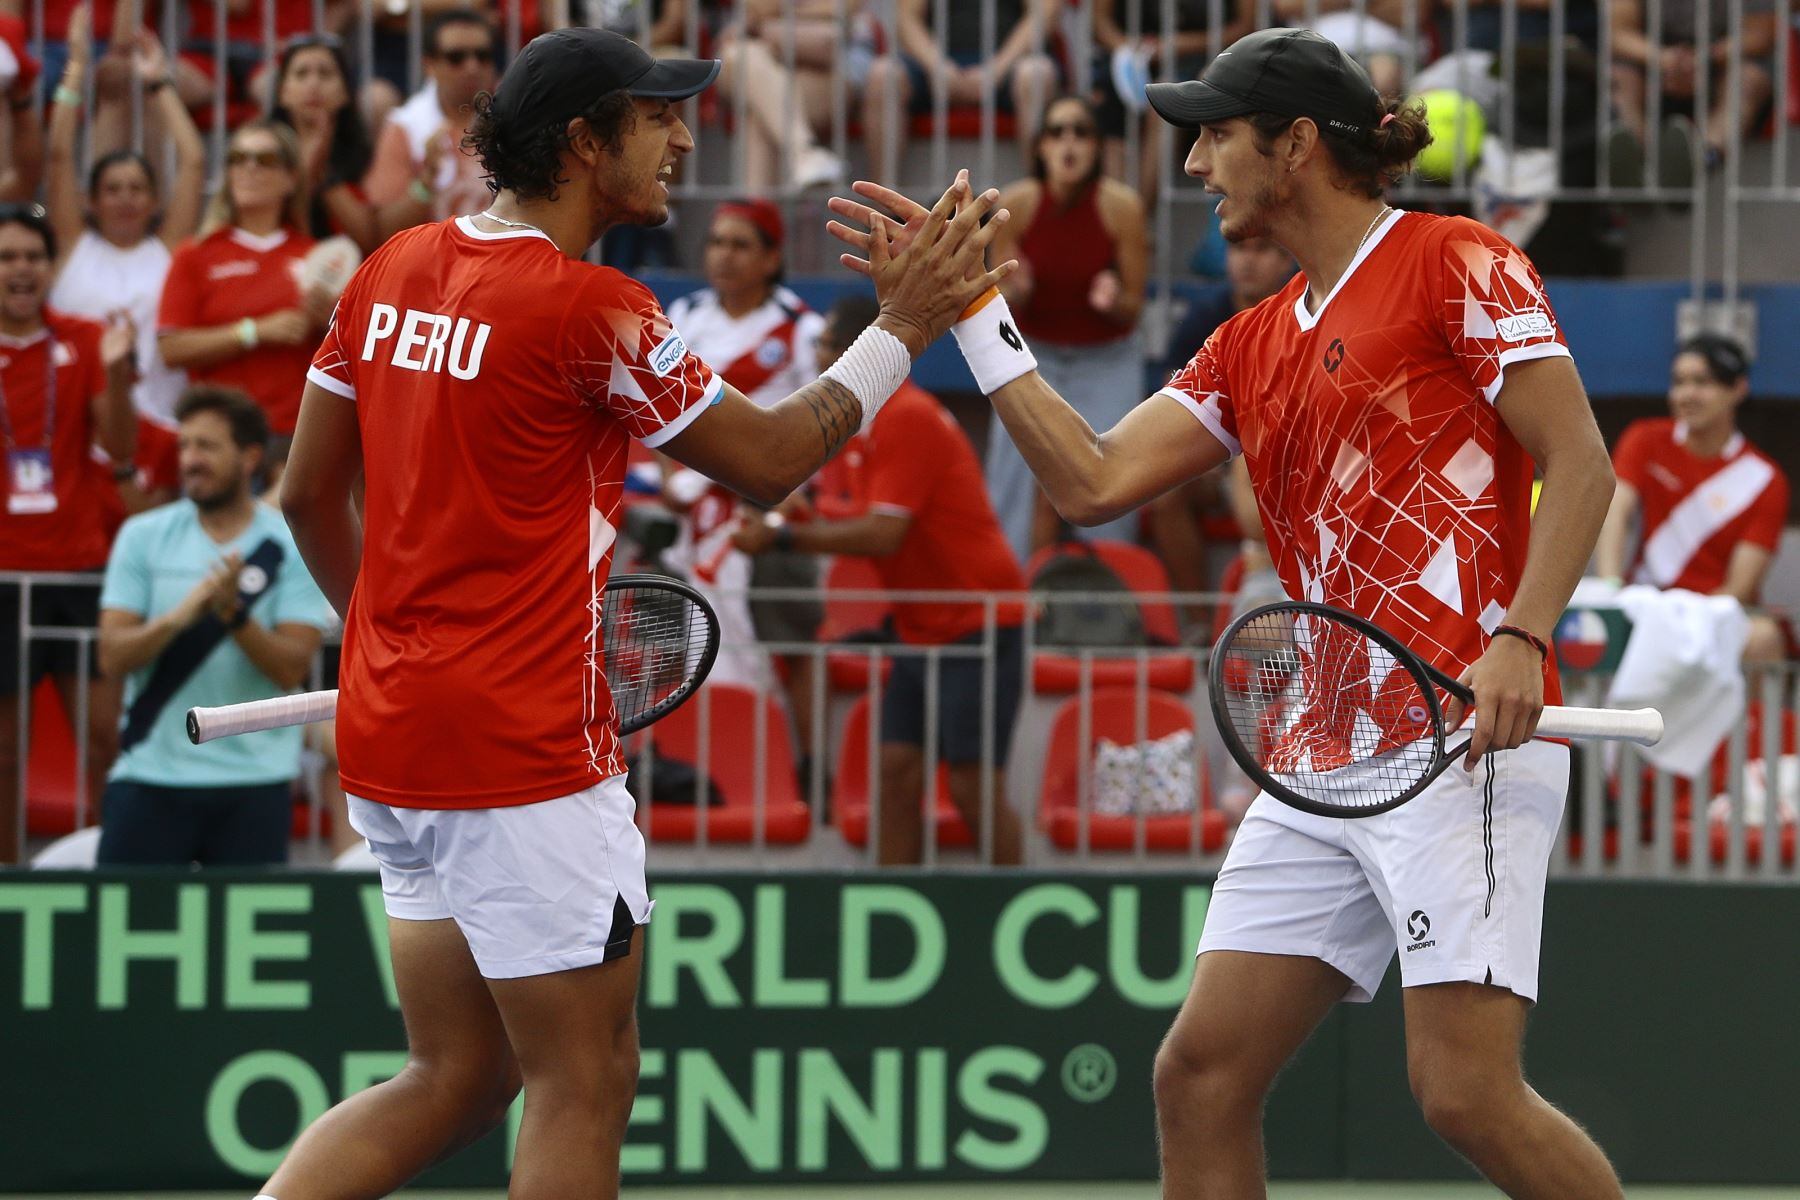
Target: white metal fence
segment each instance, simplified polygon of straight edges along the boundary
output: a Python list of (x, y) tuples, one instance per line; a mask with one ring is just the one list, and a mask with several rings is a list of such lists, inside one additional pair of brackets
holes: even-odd
[[(1686, 211), (1690, 285), (1696, 303), (1717, 292), (1698, 318), (1730, 325), (1738, 295), (1747, 207), (1800, 199), (1790, 168), (1800, 91), (1794, 78), (1795, 0), (1644, 0), (1642, 33), (1653, 46), (1693, 43), (1726, 52), (1698, 54), (1677, 80), (1658, 54), (1633, 62), (1604, 0), (1533, 5), (1515, 0), (1357, 0), (1344, 10), (1312, 0), (1296, 11), (1268, 0), (1162, 0), (1157, 6), (1125, 2), (1117, 32), (1152, 56), (1141, 68), (1148, 79), (1179, 79), (1224, 47), (1226, 34), (1273, 25), (1373, 20), (1347, 49), (1396, 61), (1402, 88), (1426, 82), (1476, 98), (1487, 113), (1489, 164), (1456, 159), (1449, 179), (1435, 185), (1413, 180), (1402, 189), (1408, 202), (1464, 202), (1489, 213), (1548, 201), (1677, 206)], [(1006, 113), (1005, 80), (988, 71), (978, 105), (953, 106), (942, 76), (928, 76), (920, 154), (885, 165), (861, 157), (869, 116), (861, 101), (872, 63), (899, 55), (900, 0), (834, 0), (825, 7), (788, 2), (748, 35), (740, 8), (694, 0), (666, 0), (684, 11), (680, 44), (661, 48), (693, 55), (733, 54), (750, 42), (760, 49), (742, 64), (786, 76), (779, 98), (784, 129), (800, 119), (807, 89), (827, 96), (827, 113), (815, 136), (858, 174), (874, 174), (918, 194), (936, 193), (960, 166), (997, 185), (1002, 170), (1027, 173), (1008, 150), (1008, 126), (1036, 122), (1037, 112)], [(750, 155), (751, 88), (741, 84), (684, 103), (702, 169), (686, 170), (675, 192), (686, 200), (709, 201), (742, 192)], [(1176, 221), (1190, 229), (1210, 199), (1179, 174), (1184, 135), (1127, 107), (1123, 130), (1125, 178), (1136, 180), (1145, 155), (1160, 161), (1154, 217), (1160, 295), (1166, 302), (1178, 265)], [(1095, 15), (1115, 10), (1112, 0), (1029, 0), (1023, 6), (1033, 49), (1055, 65), (1058, 87), (1103, 94), (1115, 87)], [(312, 1), (312, 26), (341, 38), (361, 85), (371, 77), (378, 35), (391, 41), (404, 19), (406, 88), (418, 88), (426, 13), (423, 0), (396, 6), (374, 0)], [(165, 45), (208, 59), (214, 88), (209, 132), (215, 165), (222, 156), (230, 95), (228, 58), (245, 50), (226, 41), (227, 0), (163, 4), (157, 30)], [(1641, 79), (1645, 129), (1643, 179), (1616, 181), (1621, 81)], [(607, 5), (560, 0), (534, 9), (554, 26), (608, 11), (648, 43), (659, 4)], [(1702, 132), (1721, 107), (1730, 113), (1712, 188), (1704, 138), (1668, 141), (1664, 119), (1679, 110)], [(1011, 31), (1001, 27), (996, 0), (978, 0), (982, 69)], [(495, 18), (508, 59), (526, 35), (522, 0), (507, 0)], [(260, 54), (273, 63), (282, 40), (277, 0), (260, 0)], [(26, 21), (33, 53), (45, 52), (44, 0), (31, 0)], [(135, 81), (131, 90), (131, 144), (144, 145), (146, 105)], [(942, 48), (952, 0), (930, 0), (927, 19)], [(204, 44), (190, 38), (191, 14), (210, 7), (215, 35)], [(798, 184), (774, 186), (794, 217), (804, 202)], [(134, 26), (138, 5), (120, 3), (115, 40)], [(779, 179), (793, 177), (792, 146), (782, 141)], [(1676, 184), (1663, 171), (1676, 154), (1688, 158)], [(1178, 54), (1178, 39), (1204, 38), (1205, 51)], [(1723, 272), (1708, 279), (1709, 247), (1722, 252)], [(34, 93), (40, 108), (58, 80), (43, 77)], [(1461, 137), (1461, 120), (1439, 136)]]
[[(938, 675), (947, 660), (991, 660), (1001, 603), (1117, 603), (1119, 594), (981, 596), (986, 628), (975, 644), (934, 648), (868, 643), (767, 643), (753, 652), (799, 659), (820, 697), (803, 740), (778, 683), (708, 685), (687, 707), (629, 744), (643, 825), (659, 868), (825, 869), (876, 862), (883, 797), (879, 737), (883, 659), (913, 656), (927, 661), (923, 864), (946, 869), (979, 868), (991, 857), (999, 805), (1018, 815), (1026, 865), (1059, 869), (1216, 868), (1249, 792), (1217, 740), (1208, 704), (1204, 645), (1145, 646), (1127, 651), (1038, 645), (1027, 621), (1018, 718), (1012, 730), (1004, 790), (984, 770), (977, 809), (969, 821), (943, 800), (934, 718), (944, 698)], [(1552, 873), (1568, 876), (1796, 882), (1794, 801), (1800, 794), (1796, 733), (1798, 663), (1751, 669), (1747, 690), (1754, 719), (1739, 720), (1709, 769), (1692, 781), (1649, 769), (1631, 748), (1581, 747)], [(72, 641), (82, 652), (75, 696), (77, 753), (73, 823), (84, 828), (98, 817), (85, 803), (83, 754), (94, 630), (31, 624), (29, 597), (34, 586), (98, 580), (92, 577), (0, 574), (0, 587), (20, 588), (18, 667), (23, 678), (31, 645)], [(1141, 747), (1169, 737), (1192, 767), (1171, 786), (1192, 788), (1185, 801), (1148, 812), (1145, 797), (1171, 793), (1166, 754), (1160, 766)], [(755, 593), (759, 598), (824, 600), (971, 599), (967, 593), (783, 592)], [(676, 803), (658, 797), (658, 773), (667, 779), (673, 763), (692, 774), (692, 791)], [(1595, 701), (1604, 691), (1603, 677), (1568, 674), (1570, 702)], [(1124, 750), (1107, 783), (1097, 778), (1095, 749), (1102, 736)], [(13, 733), (22, 749), (31, 745), (32, 705), (24, 688)], [(1002, 681), (992, 668), (983, 672), (981, 711), (990, 713)], [(1139, 601), (1215, 603), (1222, 597), (1158, 594)], [(816, 751), (810, 771), (797, 773), (798, 747), (808, 740)], [(28, 753), (19, 753), (18, 795), (29, 795)], [(984, 738), (979, 766), (997, 763), (1001, 749)], [(24, 840), (25, 805), (14, 819)]]

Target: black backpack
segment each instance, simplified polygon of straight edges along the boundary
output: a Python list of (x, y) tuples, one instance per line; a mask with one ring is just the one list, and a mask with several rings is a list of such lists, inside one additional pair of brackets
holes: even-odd
[[(650, 772), (650, 796), (647, 802), (644, 793), (644, 772), (631, 770), (627, 777), (627, 790), (637, 804), (669, 805), (693, 807), (698, 805), (700, 776), (694, 764), (658, 755)], [(726, 802), (716, 784), (709, 777), (708, 808), (721, 806)]]
[[(1058, 545), (1056, 553), (1047, 560), (1030, 582), (1033, 591), (1044, 593), (1035, 624), (1035, 641), (1042, 646), (1106, 649), (1129, 649), (1148, 644), (1141, 611), (1125, 582), (1083, 542), (1071, 541)], [(1055, 593), (1090, 593), (1079, 599), (1059, 599)]]

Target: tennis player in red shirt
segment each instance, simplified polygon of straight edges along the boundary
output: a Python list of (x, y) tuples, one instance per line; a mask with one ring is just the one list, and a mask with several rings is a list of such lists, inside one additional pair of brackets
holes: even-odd
[[(1276, 28), (1240, 39), (1196, 81), (1152, 85), (1148, 98), (1165, 120), (1200, 132), (1186, 165), (1216, 195), (1226, 238), (1272, 237), (1302, 268), (1281, 292), (1220, 326), (1185, 369), (1109, 431), (1097, 433), (1041, 380), (1001, 298), (992, 299), (954, 329), (977, 380), (1060, 512), (1082, 525), (1108, 520), (1242, 453), (1278, 574), (1290, 597), (1338, 605), (1388, 628), (1429, 662), (1472, 686), (1474, 731), (1468, 763), (1399, 809), (1357, 821), (1309, 816), (1261, 795), (1245, 815), (1213, 893), (1190, 993), (1157, 1059), (1155, 1079), (1165, 1197), (1260, 1197), (1264, 1193), (1261, 1106), (1277, 1072), (1339, 1000), (1368, 1000), (1399, 953), (1410, 1079), (1428, 1123), (1510, 1197), (1620, 1197), (1617, 1178), (1597, 1145), (1523, 1081), (1520, 1059), (1525, 1015), (1535, 998), (1544, 882), (1567, 786), (1567, 747), (1528, 740), (1557, 679), (1543, 647), (1591, 553), (1614, 482), (1604, 444), (1536, 272), (1519, 249), (1475, 222), (1390, 210), (1381, 193), (1430, 139), (1421, 114), (1383, 102), (1361, 67), (1313, 32)], [(862, 184), (858, 191), (915, 223), (916, 205)], [(1534, 462), (1544, 477), (1535, 526), (1528, 511)], [(833, 211), (860, 220), (869, 208), (839, 199)], [(867, 237), (843, 225), (838, 236), (859, 248)]]
[[(972, 197), (962, 176), (938, 203), (926, 232), (891, 258), (880, 241), (873, 270), (883, 313), (825, 376), (768, 409), (750, 402), (689, 352), (645, 286), (579, 258), (609, 227), (666, 221), (669, 173), (694, 142), (671, 102), (698, 93), (716, 77), (717, 62), (655, 60), (623, 36), (583, 27), (544, 34), (521, 51), (493, 97), (481, 99), (471, 137), (498, 194), (488, 212), (403, 231), (365, 262), (343, 294), (306, 386), (282, 502), (310, 571), (345, 619), (337, 747), (350, 816), (380, 863), (397, 991), (412, 1053), (400, 1076), (347, 1100), (311, 1126), (264, 1189), (278, 1200), (383, 1196), (500, 1120), (523, 1079), (526, 1099), (510, 1191), (512, 1198), (614, 1197), (638, 1062), (634, 1007), (641, 927), (651, 917), (643, 856), (605, 675), (600, 609), (632, 437), (766, 505), (778, 504), (866, 424), (904, 380), (912, 359), (1005, 272), (984, 269), (995, 191)], [(361, 520), (351, 497), (362, 480)]]

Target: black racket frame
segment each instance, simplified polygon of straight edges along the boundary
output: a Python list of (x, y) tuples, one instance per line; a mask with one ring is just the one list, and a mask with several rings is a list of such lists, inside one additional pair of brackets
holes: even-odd
[(628, 573), (610, 578), (605, 586), (604, 592), (628, 589), (666, 592), (679, 597), (696, 607), (703, 615), (707, 629), (706, 641), (696, 665), (680, 687), (633, 719), (621, 719), (618, 734), (624, 736), (639, 731), (668, 715), (691, 698), (704, 682), (713, 666), (720, 646), (720, 626), (715, 612), (700, 592), (683, 580), (668, 576), (649, 573)]

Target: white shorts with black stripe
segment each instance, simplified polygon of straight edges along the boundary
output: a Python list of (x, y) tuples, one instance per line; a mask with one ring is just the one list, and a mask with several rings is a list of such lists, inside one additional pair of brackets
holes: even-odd
[(1318, 957), (1351, 980), (1348, 1001), (1370, 1001), (1396, 952), (1400, 958), (1402, 987), (1458, 980), (1494, 984), (1535, 1002), (1546, 874), (1566, 798), (1570, 751), (1560, 744), (1534, 741), (1521, 748), (1488, 756), (1471, 775), (1454, 765), (1418, 796), (1389, 812), (1356, 819), (1318, 817), (1298, 811), (1265, 794), (1255, 799), (1235, 836), (1211, 899), (1198, 952), (1229, 950)]
[(648, 922), (653, 905), (646, 889), (644, 840), (634, 821), (634, 803), (620, 775), (567, 797), (517, 806), (459, 810), (399, 808), (347, 795), (351, 824), (367, 841), (380, 869), (386, 912), (399, 920), (456, 919), (484, 978), (515, 978), (585, 967), (629, 954), (633, 929)]

